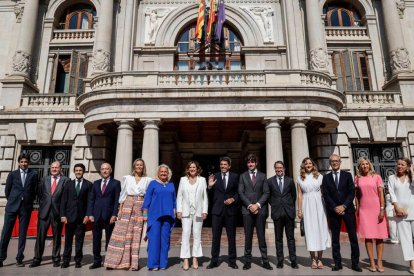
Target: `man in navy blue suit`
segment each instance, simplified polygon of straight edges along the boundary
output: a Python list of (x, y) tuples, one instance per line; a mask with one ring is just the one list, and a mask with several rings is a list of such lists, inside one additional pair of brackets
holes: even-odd
[(16, 266), (23, 267), (24, 252), (26, 241), (26, 235), (33, 207), (33, 202), (35, 198), (38, 179), (36, 173), (28, 168), (29, 164), (29, 156), (23, 153), (18, 156), (19, 169), (11, 172), (8, 176), (6, 181), (5, 194), (7, 201), (5, 210), (4, 225), (1, 235), (0, 246), (0, 267), (3, 267), (3, 262), (7, 257), (7, 250), (11, 236), (16, 221), (17, 215), (19, 218), (19, 232), (18, 251), (16, 259), (17, 261)]
[(118, 213), (120, 190), (121, 192), (121, 184), (118, 180), (111, 178), (112, 168), (109, 163), (103, 163), (100, 168), (100, 173), (102, 178), (94, 182), (91, 191), (89, 195), (87, 215), (89, 216), (89, 220), (93, 222), (93, 248), (94, 262), (89, 268), (93, 270), (102, 266), (101, 248), (102, 232), (104, 228), (105, 230), (106, 241), (105, 248), (106, 251)]

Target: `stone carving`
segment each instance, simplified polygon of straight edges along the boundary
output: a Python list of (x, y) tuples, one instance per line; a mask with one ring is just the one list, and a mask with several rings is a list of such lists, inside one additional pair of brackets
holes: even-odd
[(154, 45), (155, 43), (156, 36), (158, 32), (160, 26), (163, 21), (170, 12), (177, 8), (169, 8), (163, 7), (161, 8), (147, 8), (147, 9), (145, 13), (145, 44), (147, 44)]
[(401, 71), (410, 71), (411, 69), (411, 65), (409, 57), (409, 54), (407, 49), (402, 47), (394, 50), (390, 51), (391, 63), (393, 73), (397, 73)]
[(257, 21), (262, 32), (263, 36), (264, 43), (272, 43), (274, 42), (273, 31), (273, 19), (274, 13), (272, 8), (270, 7), (241, 7), (241, 9), (249, 13), (254, 16), (256, 23)]
[(31, 56), (29, 53), (22, 51), (16, 51), (13, 57), (13, 65), (12, 63), (13, 72), (18, 73), (22, 73), (26, 75), (28, 75), (30, 73), (31, 65)]
[(322, 71), (328, 71), (328, 67), (329, 63), (327, 56), (327, 53), (323, 48), (319, 47), (321, 48), (317, 48), (310, 51), (310, 68), (311, 70)]
[(95, 51), (93, 58), (93, 71), (96, 72), (109, 72), (110, 70), (110, 53), (102, 49), (97, 49), (99, 50)]
[(14, 7), (14, 15), (15, 13), (17, 23), (20, 23), (21, 22), (24, 11), (24, 7), (17, 4)]
[(406, 7), (405, 1), (404, 0), (400, 0), (396, 2), (396, 4), (400, 18), (403, 19), (404, 13), (404, 11)]

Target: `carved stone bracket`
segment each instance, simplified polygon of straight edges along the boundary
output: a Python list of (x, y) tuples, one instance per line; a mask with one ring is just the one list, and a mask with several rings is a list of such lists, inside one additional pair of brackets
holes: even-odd
[(400, 72), (404, 72), (411, 71), (411, 63), (409, 58), (409, 54), (407, 49), (403, 47), (402, 47), (390, 51), (390, 58), (393, 74), (396, 74)]
[(29, 75), (30, 74), (31, 64), (31, 56), (29, 53), (22, 51), (16, 51), (13, 57), (13, 59), (12, 68), (14, 73), (20, 73), (25, 75)]
[(274, 27), (273, 22), (274, 12), (272, 8), (270, 7), (266, 7), (259, 6), (255, 7), (240, 7), (242, 10), (246, 12), (257, 22), (262, 33), (264, 43), (274, 43), (274, 36), (273, 31)]
[(328, 71), (329, 62), (328, 60), (327, 53), (324, 49), (320, 47), (321, 48), (316, 48), (310, 51), (310, 68), (311, 70), (320, 71)]
[(24, 6), (19, 6), (21, 5), (17, 4), (14, 7), (14, 13), (16, 17), (16, 21), (17, 23), (21, 23), (22, 18), (23, 16), (24, 10)]
[(404, 0), (400, 0), (396, 2), (397, 10), (398, 8), (398, 13), (400, 17), (400, 19), (403, 19), (404, 15), (404, 11), (406, 7), (405, 1)]
[(109, 72), (110, 70), (110, 54), (109, 52), (102, 49), (98, 49), (98, 50), (94, 52), (93, 61), (93, 71), (96, 72)]
[(157, 7), (155, 8), (147, 8), (145, 14), (145, 39), (144, 43), (147, 45), (154, 45), (158, 31), (162, 23), (165, 19), (172, 11), (176, 9), (176, 7)]

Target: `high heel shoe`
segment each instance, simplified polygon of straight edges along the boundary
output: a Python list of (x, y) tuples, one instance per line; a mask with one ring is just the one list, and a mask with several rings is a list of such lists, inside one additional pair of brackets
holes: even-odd
[(377, 266), (377, 271), (381, 273), (383, 273), (385, 271), (383, 265), (382, 260), (380, 264), (378, 261)]
[(318, 268), (317, 261), (316, 259), (312, 259), (311, 269), (312, 268), (313, 269), (317, 269)]
[(189, 263), (188, 259), (184, 259), (183, 264), (183, 270), (187, 271), (188, 269), (189, 271)]
[(317, 261), (317, 268), (319, 269), (323, 269), (324, 267), (324, 266), (321, 260), (319, 258)]
[(198, 269), (199, 268), (198, 259), (197, 258), (193, 258), (193, 264), (192, 265), (193, 269)]

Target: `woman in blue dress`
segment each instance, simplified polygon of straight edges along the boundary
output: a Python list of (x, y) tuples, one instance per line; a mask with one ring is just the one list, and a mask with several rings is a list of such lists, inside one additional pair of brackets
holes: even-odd
[(166, 164), (162, 164), (158, 167), (156, 179), (150, 182), (145, 195), (143, 206), (143, 211), (144, 219), (147, 219), (147, 233), (146, 233), (148, 240), (148, 257), (147, 266), (149, 270), (166, 269), (168, 264), (168, 253), (170, 245), (171, 230), (175, 223), (176, 205), (176, 193), (174, 185), (170, 180), (172, 175), (171, 169)]

